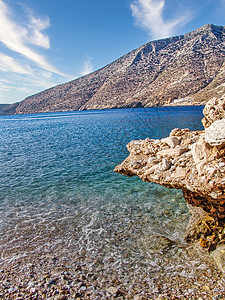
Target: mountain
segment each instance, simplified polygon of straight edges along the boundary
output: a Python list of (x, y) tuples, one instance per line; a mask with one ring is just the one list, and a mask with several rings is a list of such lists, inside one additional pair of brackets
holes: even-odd
[(11, 105), (9, 104), (0, 104), (0, 114), (5, 114), (3, 113), (8, 110), (6, 109)]
[(19, 104), (18, 101), (17, 103), (11, 104), (0, 104), (0, 115), (5, 115), (12, 114), (16, 113), (16, 109)]
[(213, 97), (220, 97), (225, 91), (225, 27), (208, 24), (192, 32), (182, 35), (150, 42), (132, 51), (104, 67), (90, 74), (67, 83), (56, 86), (32, 96), (28, 97), (15, 106), (8, 107), (8, 112), (12, 107), (12, 113), (18, 114), (42, 112), (62, 111), (117, 108), (132, 107), (141, 107), (171, 105), (188, 101), (195, 104), (203, 104)]

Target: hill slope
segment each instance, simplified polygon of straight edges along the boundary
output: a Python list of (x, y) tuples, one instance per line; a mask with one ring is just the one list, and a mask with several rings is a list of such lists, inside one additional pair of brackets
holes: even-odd
[(160, 40), (150, 42), (128, 53), (105, 67), (90, 74), (72, 81), (49, 89), (27, 98), (19, 103), (12, 113), (20, 114), (25, 113), (94, 109), (119, 108), (123, 107), (152, 106), (167, 105), (173, 103), (173, 100), (182, 98), (189, 99), (193, 99), (197, 102), (206, 102), (210, 97), (219, 96), (225, 92), (224, 84), (225, 80), (225, 27), (221, 26), (215, 26), (209, 24), (187, 34)]

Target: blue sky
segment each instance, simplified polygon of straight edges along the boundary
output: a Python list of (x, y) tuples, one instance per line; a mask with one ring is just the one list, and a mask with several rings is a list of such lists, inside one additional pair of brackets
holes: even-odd
[(209, 23), (225, 26), (225, 0), (96, 0), (62, 0), (0, 0), (0, 103), (12, 103), (20, 101), (29, 96), (52, 86), (72, 80), (104, 66), (130, 51), (149, 41), (174, 35), (187, 33)]

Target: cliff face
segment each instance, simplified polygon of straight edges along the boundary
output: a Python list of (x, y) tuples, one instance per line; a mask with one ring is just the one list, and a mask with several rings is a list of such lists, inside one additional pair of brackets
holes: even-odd
[(199, 207), (203, 209), (201, 216), (193, 226), (190, 226), (186, 239), (189, 241), (199, 240), (200, 245), (205, 248), (212, 250), (220, 243), (225, 243), (225, 138), (225, 97), (218, 100), (214, 99), (208, 102), (203, 111), (205, 117), (203, 121), (204, 126), (206, 127), (204, 131), (196, 131), (192, 132), (188, 129), (173, 129), (169, 137), (159, 140), (153, 140), (148, 138), (144, 140), (132, 141), (127, 145), (128, 150), (130, 154), (120, 165), (115, 168), (116, 172), (129, 176), (137, 175), (144, 181), (157, 183), (170, 188), (182, 189), (185, 200), (193, 207)]
[(190, 33), (180, 36), (150, 42), (132, 51), (105, 67), (88, 75), (67, 83), (52, 88), (30, 97), (20, 102), (15, 112), (16, 114), (41, 112), (115, 108), (144, 106), (173, 105), (173, 99), (195, 99), (195, 103), (201, 102), (209, 99), (213, 97), (220, 97), (225, 91), (224, 81), (225, 79), (225, 65), (224, 61), (225, 57), (225, 28), (221, 26), (206, 25)]

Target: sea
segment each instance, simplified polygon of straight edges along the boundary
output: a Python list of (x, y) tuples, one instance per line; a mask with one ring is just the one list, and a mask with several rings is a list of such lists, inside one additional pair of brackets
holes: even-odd
[(0, 116), (0, 248), (0, 266), (8, 263), (12, 264), (25, 257), (30, 257), (47, 253), (53, 253), (59, 258), (71, 257), (85, 267), (89, 273), (101, 274), (106, 282), (116, 274), (128, 288), (147, 277), (150, 282), (168, 277), (178, 276), (191, 279), (199, 269), (201, 273), (209, 269), (206, 261), (185, 242), (184, 235), (190, 216), (186, 203), (180, 190), (168, 189), (158, 185), (141, 181), (138, 177), (127, 177), (116, 173), (112, 170), (129, 155), (126, 146), (130, 141), (148, 138), (159, 139), (166, 137), (173, 128), (188, 128), (192, 130), (202, 130), (203, 106), (171, 107), (122, 109), (43, 113), (23, 115)]

